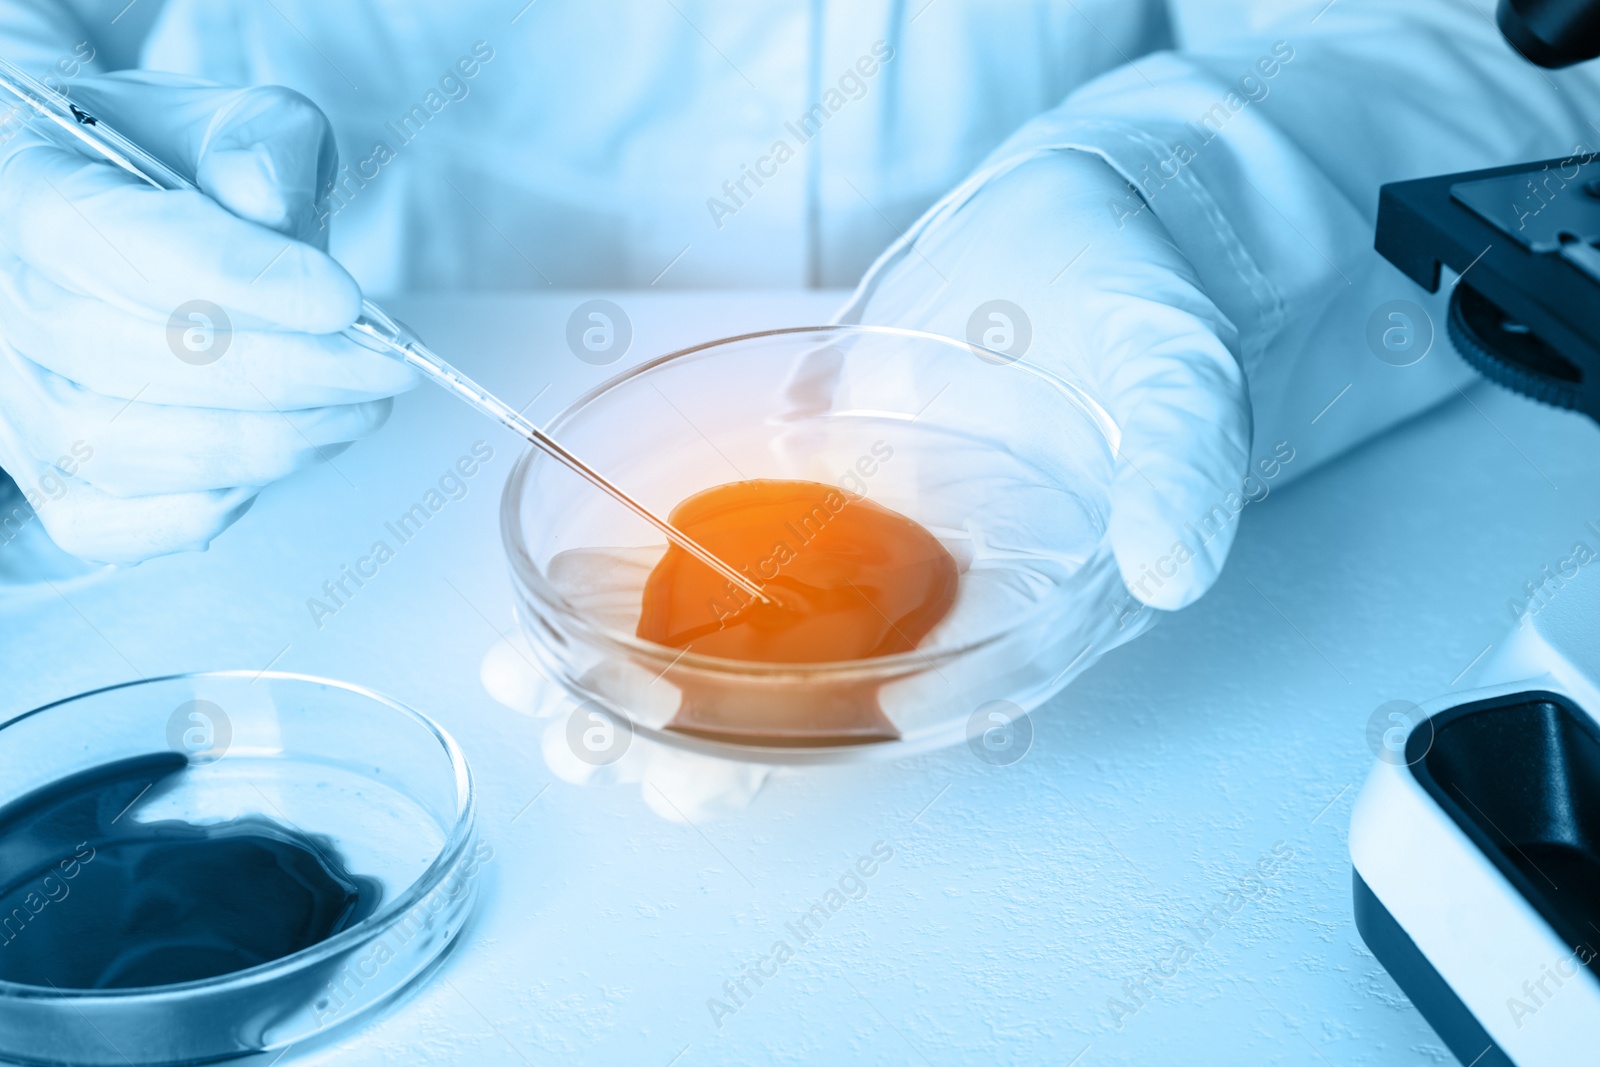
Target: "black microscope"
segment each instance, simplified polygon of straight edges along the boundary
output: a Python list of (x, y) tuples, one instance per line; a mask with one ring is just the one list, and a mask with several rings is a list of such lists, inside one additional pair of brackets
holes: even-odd
[[(1561, 158), (1389, 184), (1381, 188), (1375, 245), (1381, 254), (1431, 293), (1439, 288), (1442, 263), (1460, 276), (1449, 303), (1448, 333), (1457, 351), (1487, 378), (1540, 401), (1600, 418), (1600, 171), (1600, 147)], [(1524, 58), (1544, 68), (1562, 67), (1600, 57), (1600, 0), (1500, 0), (1496, 19), (1505, 38)]]

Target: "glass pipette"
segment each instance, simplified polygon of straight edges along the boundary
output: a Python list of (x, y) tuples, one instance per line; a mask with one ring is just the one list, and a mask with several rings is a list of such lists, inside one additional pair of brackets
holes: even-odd
[[(412, 331), (368, 299), (363, 299), (361, 315), (343, 334), (372, 351), (401, 360), (450, 393), (509, 428), (643, 518), (672, 542), (748, 595), (767, 603), (761, 586), (714, 555), (667, 520), (653, 512), (533, 424), (514, 409), (430, 350)], [(159, 189), (200, 191), (194, 183), (133, 142), (8, 61), (0, 57), (0, 86), (19, 101), (19, 106), (0, 118), (0, 145), (9, 138), (11, 124), (20, 119), (56, 143), (105, 160)]]

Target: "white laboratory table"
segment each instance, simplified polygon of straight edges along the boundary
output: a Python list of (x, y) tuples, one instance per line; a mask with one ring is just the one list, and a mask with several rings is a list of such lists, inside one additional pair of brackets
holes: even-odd
[[(478, 681), (481, 657), (513, 624), (496, 518), (500, 487), (518, 449), (508, 434), (428, 387), (405, 397), (377, 437), (268, 492), (209, 552), (157, 560), (69, 590), (10, 600), (0, 610), (3, 716), (110, 682), (187, 670), (267, 667), (341, 678), (380, 689), (434, 716), (461, 741), (477, 777), (481, 835), (494, 846), (479, 912), (453, 956), (412, 998), (330, 1047), (291, 1050), (282, 1063), (691, 1066), (718, 1064), (1445, 1064), (1449, 1054), (1361, 943), (1351, 918), (1346, 832), (1351, 801), (1370, 764), (1366, 720), (1380, 703), (1446, 693), (1513, 622), (1506, 603), (1600, 519), (1600, 436), (1588, 422), (1482, 387), (1248, 509), (1230, 566), (1210, 596), (1104, 660), (1037, 714), (1033, 749), (1015, 766), (988, 766), (963, 747), (894, 763), (813, 770), (772, 781), (743, 812), (686, 826), (648, 810), (637, 786), (574, 786), (553, 779), (539, 753), (542, 724), (496, 705)], [(618, 294), (637, 332), (624, 362), (595, 368), (572, 357), (563, 340), (568, 313), (589, 294), (394, 299), (396, 309), (444, 352), (540, 420), (629, 362), (717, 334), (824, 320), (839, 294)], [(479, 439), (492, 443), (496, 458), (338, 613), (316, 625), (306, 604)], [(717, 1021), (706, 1006), (818, 899), (879, 842), (894, 852), (867, 884), (733, 1013)], [(1337, 406), (1303, 429), (1307, 440), (1341, 416)]]

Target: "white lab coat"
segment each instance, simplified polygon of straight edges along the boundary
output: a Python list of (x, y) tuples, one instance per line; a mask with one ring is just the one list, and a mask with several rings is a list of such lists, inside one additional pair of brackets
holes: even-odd
[[(278, 83), (304, 92), (332, 118), (346, 167), (360, 168), (381, 141), (395, 153), (371, 181), (351, 180), (333, 223), (333, 250), (364, 286), (375, 291), (452, 287), (745, 286), (852, 285), (880, 251), (1011, 132), (1064, 98), (1075, 86), (1135, 55), (1171, 43), (1163, 6), (1126, 0), (1077, 0), (1072, 4), (1002, 0), (940, 0), (918, 14), (926, 0), (585, 0), (581, 3), (468, 0), (439, 3), (360, 0), (168, 0), (144, 47), (143, 65), (233, 84)], [(875, 47), (894, 57), (831, 101), (841, 104), (806, 144), (789, 126), (832, 92)], [(439, 90), (440, 79), (479, 42), (493, 51), (457, 102)], [(756, 167), (780, 140), (796, 153), (758, 187), (748, 177), (736, 199), (723, 188)], [(411, 108), (445, 102), (408, 144), (395, 128)], [(57, 45), (41, 45), (41, 66), (52, 62)], [(718, 217), (713, 199), (736, 210)]]
[[(1137, 186), (1232, 325), (1251, 391), (1257, 442), (1290, 441), (1306, 455), (1294, 474), (1449, 393), (1470, 377), (1445, 350), (1442, 310), (1371, 251), (1379, 183), (1559, 154), (1600, 143), (1600, 78), (1588, 67), (1545, 73), (1518, 59), (1472, 0), (816, 0), (588, 0), (580, 4), (486, 0), (430, 4), (397, 0), (168, 0), (143, 47), (144, 65), (236, 84), (279, 82), (304, 92), (332, 117), (345, 163), (370, 176), (343, 181), (331, 220), (334, 251), (369, 290), (568, 286), (849, 285), (907, 229), (962, 226), (960, 206), (994, 177), (1035, 153), (1069, 147), (1098, 153)], [(1369, 311), (1390, 297), (1413, 298), (1432, 310), (1441, 355), (1418, 368), (1390, 368), (1360, 343)], [(0, 38), (41, 69), (85, 32), (57, 2), (0, 0)], [(900, 240), (879, 266), (915, 269)], [(795, 125), (818, 102), (830, 112), (815, 130)], [(1005, 291), (1006, 262), (996, 262), (994, 290)], [(1349, 385), (1349, 400), (1311, 421)], [(1140, 208), (1132, 193), (1110, 212)], [(409, 112), (416, 133), (396, 129)]]
[[(1265, 335), (1324, 277), (1312, 263), (1367, 244), (1378, 181), (1562, 152), (1595, 131), (1597, 78), (1586, 70), (1547, 75), (1518, 60), (1469, 0), (909, 0), (590, 0), (577, 4), (491, 0), (428, 3), (397, 0), (167, 0), (143, 47), (143, 65), (236, 84), (280, 83), (304, 92), (332, 117), (348, 176), (333, 203), (334, 250), (367, 288), (854, 284), (874, 257), (1018, 128), (1012, 146), (1078, 142), (1137, 169), (1166, 157), (1180, 127), (1213, 106), (1276, 40), (1296, 53), (1265, 99), (1246, 108), (1153, 210), (1193, 248), (1217, 284), (1254, 303)], [(47, 70), (66, 40), (95, 35), (58, 2), (0, 0), (0, 38)], [(795, 122), (818, 103), (839, 105), (809, 141)], [(875, 52), (894, 56), (843, 92), (838, 83)], [(494, 56), (468, 79), (453, 70), (475, 47)], [(1206, 214), (1226, 222), (1227, 238), (1195, 230)], [(429, 113), (414, 135), (398, 121), (418, 107)], [(453, 72), (466, 97), (453, 101), (439, 82)], [(757, 168), (781, 140), (795, 156)], [(755, 185), (751, 167), (773, 174)], [(1105, 81), (1079, 88), (1132, 60)]]
[[(235, 83), (281, 82), (306, 93), (332, 116), (346, 165), (360, 165), (384, 141), (397, 155), (337, 216), (334, 247), (374, 289), (441, 286), (854, 284), (871, 258), (1008, 136), (1095, 77), (1132, 59), (1137, 64), (1029, 127), (1034, 140), (1100, 123), (1118, 125), (1124, 153), (1136, 131), (1158, 143), (1210, 106), (1277, 39), (1297, 52), (1262, 106), (1251, 106), (1185, 186), (1212, 186), (1232, 167), (1249, 174), (1271, 205), (1240, 184), (1213, 199), (1263, 273), (1291, 303), (1308, 247), (1279, 218), (1280, 210), (1331, 238), (1360, 239), (1372, 219), (1376, 181), (1565, 151), (1589, 129), (1596, 79), (1586, 72), (1546, 76), (1519, 60), (1468, 0), (1264, 0), (1136, 0), (677, 0), (586, 0), (582, 4), (488, 0), (425, 4), (363, 0), (169, 0), (145, 48), (145, 65)], [(496, 57), (406, 145), (390, 125), (437, 90), (441, 77), (480, 40)], [(795, 121), (827, 97), (874, 47), (892, 55), (853, 97), (839, 92), (821, 134), (802, 144)], [(739, 180), (782, 140), (796, 153), (761, 185)], [(1194, 214), (1187, 191), (1158, 214)], [(1180, 56), (1148, 54), (1177, 44), (1188, 50)], [(1574, 93), (1561, 102), (1552, 83)]]

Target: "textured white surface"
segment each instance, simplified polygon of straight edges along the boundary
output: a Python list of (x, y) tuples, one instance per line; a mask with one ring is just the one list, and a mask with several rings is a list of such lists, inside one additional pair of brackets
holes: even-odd
[[(813, 771), (772, 781), (745, 812), (693, 827), (664, 822), (644, 807), (637, 787), (583, 788), (552, 782), (539, 754), (539, 724), (493, 704), (477, 681), (482, 653), (512, 623), (496, 520), (499, 488), (517, 449), (504, 433), (430, 389), (402, 399), (388, 428), (325, 467), (267, 492), (251, 514), (203, 555), (162, 559), (83, 587), (0, 607), (6, 715), (111, 681), (181, 670), (275, 666), (370, 684), (435, 716), (462, 741), (478, 777), (482, 835), (495, 846), (482, 909), (455, 955), (414, 999), (332, 1047), (292, 1051), (282, 1063), (636, 1064), (685, 1067), (742, 1063), (1443, 1064), (1449, 1055), (1361, 944), (1351, 921), (1345, 832), (1354, 789), (1368, 772), (1367, 717), (1384, 701), (1440, 695), (1512, 623), (1506, 604), (1600, 519), (1600, 449), (1589, 423), (1483, 387), (1247, 510), (1234, 559), (1211, 595), (1099, 664), (1037, 716), (1033, 750), (1014, 767), (988, 767), (962, 748), (893, 764)], [(584, 296), (395, 301), (396, 309), (449, 355), (520, 405), (554, 382), (529, 411), (538, 422), (611, 371), (574, 360), (561, 339), (567, 315)], [(724, 332), (825, 319), (837, 295), (618, 295), (637, 329), (630, 360)], [(481, 438), (497, 455), (349, 604), (317, 629), (305, 604)], [(895, 854), (805, 945), (784, 930), (881, 840)], [(797, 950), (719, 1029), (705, 1003), (781, 937)], [(1265, 861), (1270, 869), (1235, 912), (1214, 912), (1207, 938), (1195, 926)], [(1307, 440), (1361, 401), (1352, 393), (1303, 429)], [(1122, 988), (1150, 973), (1143, 1005)], [(1187, 941), (1194, 954), (1174, 968), (1174, 946)], [(1107, 999), (1133, 1010), (1117, 1027)]]

